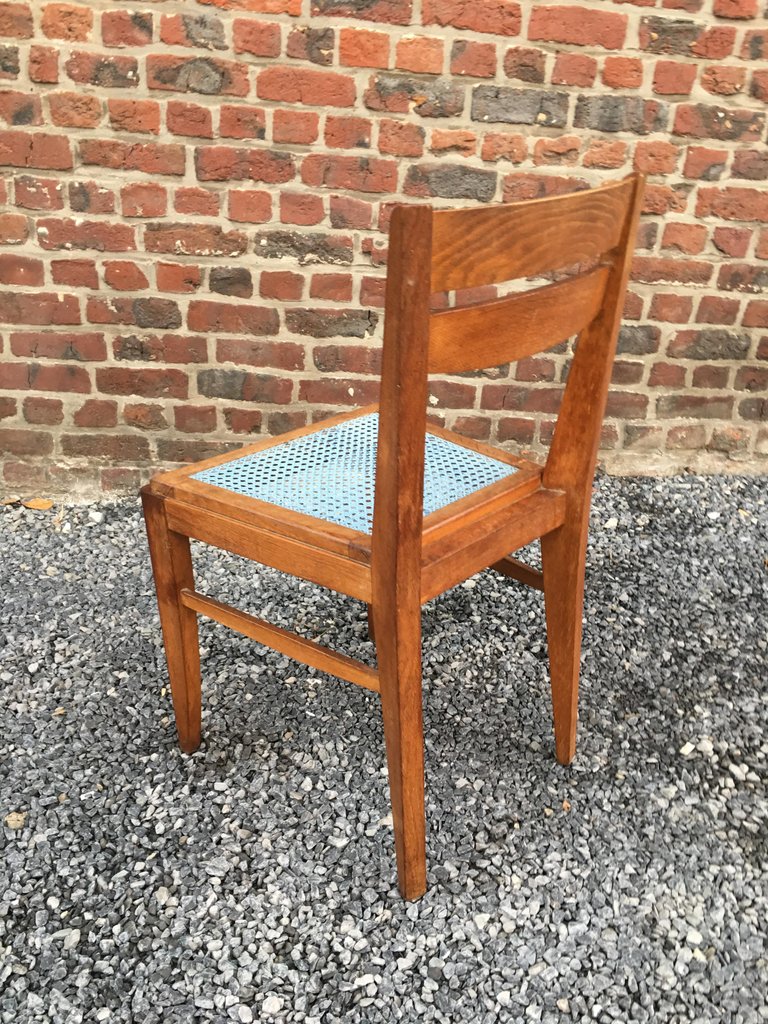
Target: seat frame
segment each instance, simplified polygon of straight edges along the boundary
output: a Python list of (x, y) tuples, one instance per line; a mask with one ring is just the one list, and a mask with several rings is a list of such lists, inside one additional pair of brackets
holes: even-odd
[[(478, 211), (436, 211), (426, 206), (397, 206), (391, 220), (380, 403), (189, 466), (156, 475), (141, 492), (180, 746), (194, 752), (201, 740), (201, 686), (197, 615), (203, 614), (289, 656), (380, 694), (386, 742), (400, 893), (417, 899), (426, 889), (421, 649), (421, 604), (487, 567), (544, 592), (557, 759), (569, 764), (575, 745), (587, 526), (598, 443), (642, 193), (643, 179), (637, 175), (592, 192)], [(192, 478), (199, 471), (379, 409), (379, 434), (372, 533), (368, 534), (238, 494)], [(576, 320), (579, 337), (549, 455), (544, 466), (427, 423), (428, 373), (466, 370), (466, 345), (454, 343), (455, 334), (474, 339), (477, 368), (519, 358), (567, 339)], [(377, 655), (377, 669), (196, 592), (189, 541), (193, 538), (365, 601)], [(423, 513), (424, 437), (426, 430), (515, 466), (518, 472), (424, 517)], [(598, 265), (567, 280), (491, 303), (436, 313), (430, 309), (433, 292), (488, 283), (556, 268), (555, 257), (570, 249), (576, 263), (599, 257)], [(540, 538), (543, 570), (535, 570), (508, 554)], [(498, 333), (513, 315), (516, 337), (505, 342)], [(569, 246), (568, 236), (582, 217), (584, 234)], [(591, 246), (587, 234), (597, 223), (602, 234)]]

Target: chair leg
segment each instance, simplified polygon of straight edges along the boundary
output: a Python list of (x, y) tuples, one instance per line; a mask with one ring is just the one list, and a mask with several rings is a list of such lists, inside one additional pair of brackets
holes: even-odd
[(565, 765), (570, 763), (575, 753), (578, 707), (578, 698), (586, 545), (586, 525), (576, 522), (573, 526), (568, 523), (541, 538), (541, 548), (556, 752), (557, 761)]
[(424, 747), (422, 714), (421, 629), (420, 605), (407, 612), (393, 608), (390, 613), (374, 611), (379, 677), (397, 860), (399, 890), (405, 899), (416, 900), (426, 891), (426, 861), (424, 783)]
[(149, 544), (180, 748), (187, 753), (192, 753), (199, 747), (201, 736), (201, 679), (197, 617), (195, 612), (180, 603), (179, 594), (183, 588), (194, 589), (194, 584), (189, 539), (168, 529), (162, 499), (145, 488), (142, 492), (145, 522)]

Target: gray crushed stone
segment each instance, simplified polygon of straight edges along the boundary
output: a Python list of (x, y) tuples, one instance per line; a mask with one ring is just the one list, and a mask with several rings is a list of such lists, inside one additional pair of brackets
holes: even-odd
[[(135, 500), (37, 512), (11, 506), (0, 510), (0, 843), (0, 1023), (39, 1022), (276, 1022), (504, 1022), (633, 1021), (752, 1024), (768, 1020), (766, 942), (768, 845), (766, 624), (768, 509), (764, 479), (679, 477), (671, 479), (597, 480), (590, 544), (579, 749), (569, 770), (553, 762), (542, 596), (487, 571), (424, 609), (429, 892), (418, 904), (404, 904), (397, 895), (378, 698), (291, 662), (211, 623), (203, 623), (204, 745), (192, 758), (178, 751), (142, 523)], [(219, 553), (198, 551), (200, 587), (364, 659), (372, 659), (363, 605)]]

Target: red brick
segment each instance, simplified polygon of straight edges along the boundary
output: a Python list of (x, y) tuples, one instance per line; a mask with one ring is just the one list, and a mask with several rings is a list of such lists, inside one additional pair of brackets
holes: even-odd
[(371, 144), (372, 123), (369, 119), (357, 117), (335, 116), (329, 114), (326, 119), (324, 139), (326, 145), (333, 148), (341, 148), (348, 149), (361, 147), (369, 148)]
[(586, 167), (615, 168), (623, 166), (627, 159), (628, 153), (627, 143), (616, 141), (596, 140), (591, 142), (583, 158), (582, 164)]
[(216, 193), (204, 188), (191, 187), (177, 189), (174, 194), (174, 208), (176, 212), (202, 216), (218, 216), (220, 211), (219, 202), (219, 197)]
[(128, 251), (136, 248), (133, 226), (120, 223), (109, 223), (102, 221), (85, 222), (68, 218), (41, 218), (37, 223), (39, 244), (44, 249), (95, 249), (99, 251)]
[(751, 300), (747, 303), (742, 322), (745, 327), (768, 327), (768, 300)]
[(417, 157), (423, 154), (425, 131), (420, 126), (405, 122), (388, 119), (382, 119), (379, 123), (378, 148), (380, 152), (391, 155)]
[(70, 140), (66, 137), (44, 133), (33, 133), (17, 130), (0, 131), (0, 163), (7, 166), (59, 170), (71, 170), (73, 166), (72, 154), (70, 148)]
[(12, 254), (0, 254), (0, 284), (28, 286), (42, 286), (44, 281), (43, 261), (29, 257)]
[(696, 209), (697, 216), (716, 216), (722, 219), (768, 222), (768, 193), (764, 189), (732, 187), (723, 188), (699, 188)]
[(692, 376), (692, 387), (711, 389), (721, 389), (727, 386), (730, 371), (728, 367), (716, 366), (699, 366), (694, 369)]
[(527, 142), (524, 136), (511, 134), (488, 133), (483, 140), (481, 155), (483, 160), (495, 162), (502, 159), (517, 164), (523, 162), (527, 155)]
[(78, 300), (75, 296), (41, 293), (1, 292), (0, 297), (0, 322), (38, 325), (61, 324), (79, 324), (81, 320)]
[(678, 147), (661, 139), (649, 142), (638, 142), (635, 149), (634, 162), (635, 169), (646, 174), (666, 174), (674, 172), (681, 152)]
[(717, 286), (722, 290), (728, 291), (761, 292), (768, 288), (768, 269), (743, 263), (723, 264), (718, 271)]
[(77, 365), (42, 364), (35, 362), (22, 363), (0, 364), (0, 388), (11, 390), (26, 390), (86, 393), (91, 391), (90, 377), (86, 369)]
[(230, 219), (237, 222), (252, 223), (263, 223), (270, 220), (272, 215), (272, 197), (269, 192), (253, 190), (231, 190), (228, 195), (228, 215)]
[(288, 301), (301, 299), (304, 280), (302, 275), (288, 271), (262, 271), (260, 279), (260, 296), (267, 298)]
[(671, 61), (658, 61), (655, 67), (653, 81), (653, 92), (660, 95), (689, 95), (696, 79), (697, 69), (696, 64), (687, 64)]
[(100, 123), (102, 116), (102, 102), (98, 97), (80, 93), (65, 92), (48, 94), (47, 99), (52, 123), (57, 126), (68, 127), (95, 127)]
[(0, 90), (0, 117), (7, 125), (42, 125), (42, 110), (40, 97), (23, 92), (11, 90)]
[(152, 398), (169, 398), (186, 399), (188, 394), (188, 378), (185, 372), (173, 369), (134, 369), (126, 367), (104, 367), (96, 369), (96, 385), (98, 390), (104, 394), (127, 395), (136, 395)]
[(212, 112), (210, 108), (183, 101), (169, 100), (166, 107), (166, 127), (170, 133), (187, 137), (213, 138), (213, 129)]
[(62, 400), (46, 398), (38, 396), (28, 396), (23, 403), (23, 414), (26, 421), (31, 424), (46, 425), (56, 425), (61, 423), (64, 417)]
[(175, 328), (181, 326), (181, 315), (177, 304), (170, 299), (154, 297), (126, 298), (121, 297), (99, 298), (88, 298), (86, 306), (86, 315), (90, 323), (134, 325), (143, 327), (164, 328)]
[(672, 222), (665, 225), (662, 241), (662, 249), (673, 249), (688, 254), (697, 254), (702, 252), (706, 244), (707, 230), (705, 226), (700, 224), (689, 224)]
[(311, 380), (301, 381), (299, 387), (299, 401), (315, 404), (325, 404), (339, 406), (353, 406), (366, 405), (377, 401), (379, 396), (379, 384), (378, 380), (348, 378), (323, 378)]
[(98, 276), (94, 260), (80, 259), (70, 260), (52, 260), (51, 265), (52, 280), (54, 284), (62, 284), (74, 287), (85, 287), (96, 290), (99, 286)]
[(0, 451), (14, 455), (49, 455), (53, 449), (53, 438), (48, 432), (19, 429), (12, 429), (8, 428), (0, 430)]
[(720, 296), (703, 296), (699, 303), (696, 318), (696, 323), (719, 324), (729, 325), (736, 323), (740, 302), (736, 299), (731, 299)]
[(27, 238), (29, 233), (29, 229), (27, 217), (21, 214), (9, 214), (0, 214), (0, 244), (18, 244), (24, 242)]
[(228, 429), (234, 433), (247, 434), (259, 433), (262, 425), (262, 415), (260, 410), (225, 408), (224, 413), (225, 420)]
[(304, 345), (283, 340), (271, 341), (237, 338), (239, 339), (219, 339), (216, 344), (216, 362), (221, 363), (230, 362), (239, 365), (247, 365), (259, 367), (268, 367), (289, 370), (303, 370), (305, 365)]
[(59, 81), (58, 64), (58, 50), (50, 47), (36, 45), (30, 47), (29, 62), (29, 76), (31, 81), (43, 84), (55, 84)]
[(701, 85), (707, 92), (717, 95), (731, 96), (742, 91), (746, 83), (746, 69), (731, 66), (715, 65), (707, 68), (701, 76)]
[(556, 57), (551, 79), (552, 84), (561, 84), (574, 86), (587, 87), (591, 86), (595, 79), (597, 71), (597, 61), (593, 58), (584, 54), (572, 53), (559, 53)]
[(478, 139), (473, 131), (463, 130), (452, 130), (432, 129), (429, 150), (434, 153), (457, 153), (463, 156), (470, 156), (475, 154)]
[(322, 197), (312, 194), (283, 192), (280, 196), (280, 222), (285, 223), (309, 225), (320, 223), (324, 219), (325, 211)]
[(273, 114), (273, 142), (282, 143), (310, 144), (318, 139), (319, 115), (313, 112), (277, 109)]
[(766, 118), (765, 113), (732, 107), (728, 108), (699, 104), (693, 105), (681, 104), (676, 107), (673, 129), (674, 134), (703, 138), (712, 138), (724, 141), (756, 141), (764, 130)]
[(292, 155), (279, 151), (270, 151), (217, 145), (198, 148), (195, 154), (197, 178), (202, 181), (216, 181), (249, 179), (274, 184), (292, 180), (295, 175), (295, 165)]
[(757, 29), (745, 32), (743, 39), (740, 55), (742, 59), (755, 61), (768, 57), (768, 34), (763, 30)]
[(513, 202), (546, 197), (550, 195), (559, 195), (586, 188), (587, 184), (582, 178), (550, 175), (544, 176), (539, 174), (523, 173), (507, 174), (503, 180), (503, 202)]
[(121, 189), (122, 212), (124, 217), (157, 217), (165, 215), (167, 207), (167, 196), (166, 191), (162, 186), (146, 183), (133, 183), (125, 186)]
[(70, 182), (68, 188), (68, 195), (70, 207), (73, 212), (96, 214), (114, 213), (116, 206), (116, 197), (114, 193), (97, 182), (84, 180), (78, 176), (76, 180)]
[(563, 164), (570, 165), (577, 164), (581, 142), (578, 137), (570, 136), (564, 136), (554, 139), (540, 139), (536, 141), (534, 148), (534, 165), (558, 165)]
[(632, 266), (632, 279), (644, 283), (669, 282), (707, 284), (712, 273), (712, 266), (708, 262), (670, 258), (635, 256)]
[(70, 333), (58, 331), (46, 332), (15, 332), (11, 336), (11, 350), (18, 357), (53, 359), (70, 359), (80, 361), (103, 361), (106, 357), (106, 348), (103, 334), (97, 333)]
[(220, 109), (219, 134), (224, 138), (243, 138), (264, 139), (266, 132), (266, 119), (263, 108), (239, 105), (237, 106), (224, 104)]
[(114, 461), (143, 461), (149, 458), (149, 443), (146, 438), (133, 436), (96, 434), (94, 435), (79, 434), (75, 435), (64, 435), (60, 441), (63, 455), (93, 459), (102, 458)]
[(31, 38), (33, 34), (32, 12), (28, 3), (21, 3), (7, 2), (0, 4), (0, 37), (23, 39)]
[(381, 374), (381, 349), (359, 345), (326, 345), (313, 348), (313, 361), (316, 368), (325, 373), (340, 373)]
[(107, 140), (82, 139), (79, 146), (82, 164), (101, 166), (116, 170), (137, 170), (149, 175), (156, 174), (174, 176), (184, 175), (185, 165), (185, 150), (182, 145), (162, 143), (128, 143), (113, 139)]
[(355, 104), (355, 83), (353, 78), (332, 72), (290, 67), (268, 67), (260, 72), (257, 81), (257, 93), (260, 98), (274, 101), (306, 104), (312, 106), (326, 106), (349, 107)]
[(751, 229), (744, 228), (716, 227), (712, 236), (713, 243), (717, 249), (729, 257), (739, 259), (746, 255), (752, 235)]
[(715, 26), (705, 30), (690, 47), (692, 56), (715, 60), (727, 58), (732, 52), (736, 36), (735, 28), (723, 26)]
[(751, 96), (763, 102), (768, 102), (768, 70), (755, 70), (752, 75), (749, 92)]
[(450, 68), (450, 74), (483, 78), (491, 78), (495, 76), (497, 63), (497, 50), (495, 45), (491, 43), (484, 43), (468, 40), (456, 40), (451, 47)]
[(137, 265), (129, 261), (105, 261), (104, 266), (104, 281), (110, 287), (119, 291), (135, 291), (147, 288), (149, 283), (144, 271)]
[(611, 88), (624, 89), (638, 88), (642, 85), (643, 73), (643, 62), (637, 58), (609, 56), (605, 58), (602, 74), (602, 83)]
[(768, 230), (762, 228), (757, 237), (755, 245), (755, 257), (758, 259), (764, 260), (768, 259)]
[(650, 319), (664, 322), (677, 323), (687, 323), (691, 318), (693, 302), (692, 297), (676, 294), (669, 294), (657, 292), (653, 296), (649, 313)]
[(737, 371), (734, 384), (736, 390), (757, 391), (768, 392), (768, 368), (764, 367), (750, 366), (742, 366)]
[(355, 18), (405, 25), (410, 24), (412, 17), (412, 0), (367, 0), (362, 4), (357, 0), (312, 0), (311, 9), (312, 16), (325, 15)]
[(352, 278), (350, 274), (332, 273), (319, 273), (312, 276), (310, 287), (310, 297), (344, 302), (352, 300)]
[(397, 162), (389, 160), (340, 156), (328, 156), (321, 154), (312, 154), (303, 160), (301, 170), (302, 181), (309, 186), (321, 186), (363, 192), (374, 193), (395, 192), (397, 188)]
[(131, 334), (115, 337), (113, 344), (114, 359), (119, 360), (166, 363), (208, 363), (208, 355), (206, 339), (202, 337), (167, 333), (158, 335), (154, 334)]
[(281, 47), (281, 35), (279, 23), (239, 19), (235, 19), (233, 26), (234, 53), (239, 54), (245, 53), (264, 58), (273, 58), (279, 56)]
[(135, 495), (142, 483), (142, 475), (140, 471), (126, 467), (110, 467), (102, 470), (99, 477), (101, 490), (105, 492), (111, 492), (128, 495)]
[(93, 12), (89, 7), (62, 3), (49, 3), (44, 7), (41, 22), (41, 27), (44, 35), (50, 38), (67, 41), (84, 41), (88, 40), (93, 24)]
[(506, 50), (504, 61), (504, 70), (507, 77), (512, 79), (535, 84), (544, 83), (546, 62), (546, 54), (541, 50), (525, 47), (513, 47)]
[(277, 311), (251, 305), (218, 302), (203, 300), (191, 300), (187, 317), (187, 325), (191, 330), (209, 333), (227, 333), (261, 335), (277, 334), (279, 323)]
[(101, 22), (102, 40), (105, 45), (111, 47), (139, 47), (151, 44), (153, 31), (153, 17), (151, 13), (145, 12), (119, 11), (105, 11), (102, 15)]
[(139, 82), (138, 61), (132, 57), (110, 55), (106, 56), (90, 52), (76, 51), (70, 55), (64, 66), (66, 72), (71, 81), (102, 88), (132, 88), (137, 86)]
[(193, 406), (186, 405), (174, 407), (174, 423), (177, 429), (189, 433), (198, 433), (202, 434), (211, 432), (215, 430), (217, 421), (216, 410), (215, 406)]
[(330, 196), (330, 210), (329, 214), (331, 225), (336, 228), (356, 228), (363, 229), (370, 228), (372, 223), (373, 209), (370, 203), (345, 196)]
[(685, 380), (686, 372), (685, 367), (678, 364), (673, 364), (660, 362), (652, 365), (649, 374), (648, 387), (680, 388), (685, 386)]
[(396, 51), (395, 64), (397, 68), (418, 73), (441, 74), (443, 65), (443, 53), (444, 47), (443, 40), (434, 37), (418, 36), (405, 36), (398, 41)]
[(540, 6), (532, 8), (528, 31), (528, 39), (591, 46), (598, 46), (608, 49), (621, 49), (624, 43), (628, 18), (625, 14), (593, 10), (578, 6)]
[(340, 33), (339, 60), (341, 65), (361, 67), (387, 68), (389, 64), (389, 36), (383, 32), (352, 28), (342, 28)]
[(723, 173), (728, 155), (727, 151), (695, 146), (690, 146), (687, 151), (684, 169), (684, 175), (690, 178), (712, 180), (720, 177)]
[(113, 401), (100, 399), (89, 399), (74, 413), (73, 421), (76, 426), (87, 427), (112, 427), (117, 425), (117, 403)]
[(758, 16), (758, 0), (714, 0), (713, 13), (719, 17), (733, 19), (750, 19)]
[(241, 231), (225, 231), (219, 225), (196, 223), (169, 223), (147, 224), (144, 237), (146, 252), (165, 253), (176, 255), (239, 256), (245, 252), (247, 245), (247, 236)]
[(521, 5), (513, 0), (489, 0), (480, 4), (474, 0), (424, 0), (422, 7), (422, 20), (424, 25), (435, 24), (478, 32), (510, 36), (519, 34), (521, 26)]
[(0, 396), (0, 420), (15, 417), (17, 412), (17, 399), (6, 396)]
[(15, 206), (33, 210), (59, 210), (64, 206), (62, 182), (52, 179), (44, 179), (23, 175), (16, 178), (14, 182)]
[(532, 443), (536, 425), (535, 420), (522, 417), (504, 417), (497, 422), (497, 439), (501, 442), (513, 441), (522, 444)]
[(158, 263), (156, 269), (157, 286), (161, 291), (183, 293), (192, 293), (200, 286), (202, 279), (201, 267), (181, 264)]

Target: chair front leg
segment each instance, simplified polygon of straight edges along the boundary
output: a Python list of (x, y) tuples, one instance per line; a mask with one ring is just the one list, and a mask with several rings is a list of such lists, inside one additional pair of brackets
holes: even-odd
[(586, 517), (579, 515), (568, 521), (559, 528), (541, 538), (541, 548), (556, 753), (557, 760), (566, 766), (575, 755), (578, 708), (578, 699), (587, 531)]
[(426, 891), (426, 861), (424, 783), (424, 753), (422, 705), (421, 628), (421, 609), (418, 603), (413, 607), (397, 606), (393, 592), (388, 601), (374, 604), (371, 609), (374, 622), (381, 698), (396, 849), (399, 889), (404, 898), (414, 901)]
[(201, 736), (201, 678), (197, 618), (196, 613), (182, 604), (179, 597), (181, 589), (194, 589), (193, 569), (188, 538), (168, 529), (163, 499), (145, 487), (141, 494), (167, 662), (180, 748), (187, 753), (192, 753), (199, 747)]

